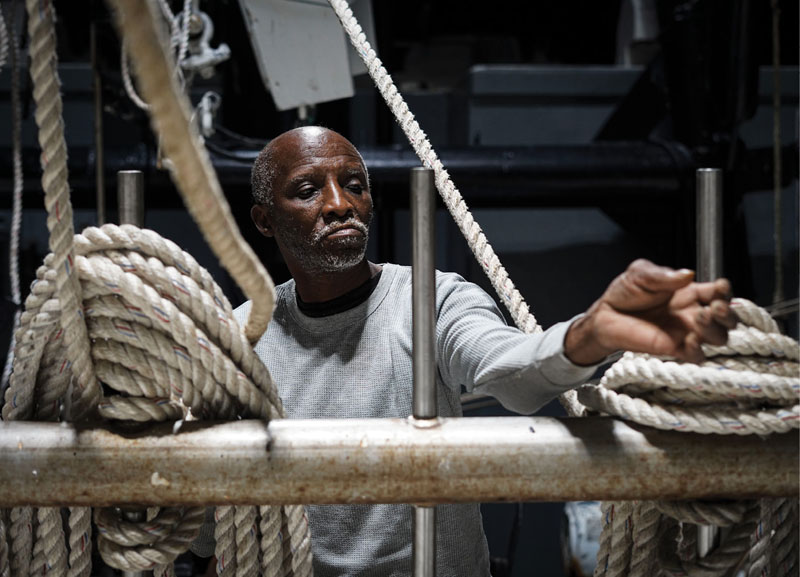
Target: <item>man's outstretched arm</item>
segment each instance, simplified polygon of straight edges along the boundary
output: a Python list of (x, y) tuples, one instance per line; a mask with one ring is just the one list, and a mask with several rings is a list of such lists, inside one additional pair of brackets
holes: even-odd
[(646, 260), (637, 260), (630, 265), (625, 272), (613, 280), (602, 296), (569, 328), (564, 343), (564, 354), (576, 365), (591, 365), (620, 350), (672, 356), (685, 361), (698, 362), (703, 360), (702, 343), (720, 345), (726, 343), (728, 330), (735, 327), (737, 319), (730, 307), (731, 290), (729, 282), (725, 278), (706, 283), (693, 282), (694, 272), (686, 269), (676, 270), (656, 265)]

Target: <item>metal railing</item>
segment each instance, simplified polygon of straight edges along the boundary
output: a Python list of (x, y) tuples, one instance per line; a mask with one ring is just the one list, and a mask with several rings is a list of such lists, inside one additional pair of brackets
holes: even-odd
[(149, 425), (140, 430), (63, 423), (1, 422), (0, 431), (0, 507), (83, 505), (89, 506), (308, 503), (436, 503), (454, 502), (738, 498), (796, 496), (800, 466), (796, 433), (773, 435), (765, 439), (758, 436), (719, 436), (656, 430), (608, 418), (559, 419), (542, 417), (479, 417), (438, 419), (435, 426), (421, 428), (408, 419), (251, 420), (226, 423), (186, 422), (177, 433), (172, 423)]

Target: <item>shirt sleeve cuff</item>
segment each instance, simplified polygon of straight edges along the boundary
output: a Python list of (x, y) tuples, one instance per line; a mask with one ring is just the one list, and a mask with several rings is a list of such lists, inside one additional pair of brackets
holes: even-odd
[(547, 331), (540, 346), (541, 360), (539, 367), (542, 375), (552, 384), (562, 386), (566, 389), (570, 388), (590, 378), (599, 366), (603, 365), (607, 359), (603, 359), (597, 363), (587, 366), (575, 364), (566, 357), (564, 350), (564, 343), (567, 332), (572, 324), (584, 314), (580, 314), (567, 321), (556, 324)]

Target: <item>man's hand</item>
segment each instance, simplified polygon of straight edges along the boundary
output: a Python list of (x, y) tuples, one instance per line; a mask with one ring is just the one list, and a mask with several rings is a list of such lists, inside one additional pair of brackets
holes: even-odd
[(701, 343), (721, 345), (727, 341), (728, 330), (735, 327), (737, 319), (730, 307), (730, 284), (725, 278), (706, 283), (693, 283), (694, 272), (686, 269), (676, 270), (656, 265), (646, 260), (637, 260), (631, 264), (625, 272), (613, 280), (602, 296), (590, 307), (585, 316), (573, 323), (565, 337), (565, 355), (576, 365), (591, 365), (619, 350), (673, 356), (684, 361), (699, 362), (704, 360)]

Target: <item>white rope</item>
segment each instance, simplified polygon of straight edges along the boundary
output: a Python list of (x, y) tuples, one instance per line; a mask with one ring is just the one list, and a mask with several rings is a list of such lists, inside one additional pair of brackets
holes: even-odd
[(329, 0), (352, 44), (364, 63), (377, 88), (388, 105), (422, 163), (434, 171), (436, 186), (470, 248), (519, 328), (529, 333), (541, 331), (523, 298), (512, 282), (481, 229), (470, 213), (467, 206), (432, 147), (382, 63), (366, 38), (346, 0)]
[[(508, 310), (516, 326), (526, 333), (534, 333), (542, 331), (524, 299), (510, 278), (480, 227), (471, 214), (461, 194), (450, 177), (390, 76), (367, 39), (346, 0), (328, 0), (353, 46), (365, 65), (376, 87), (389, 107), (423, 165), (433, 170), (436, 187), (450, 213), (466, 240), (469, 247), (501, 300)], [(584, 415), (585, 409), (578, 401), (576, 391), (568, 391), (558, 398), (570, 416)]]
[(205, 510), (202, 506), (190, 508), (161, 508), (156, 516), (141, 523), (126, 521), (119, 510), (105, 509), (96, 509), (94, 519), (98, 529), (98, 536), (103, 536), (98, 541), (98, 548), (105, 561), (114, 568), (129, 571), (151, 570), (158, 565), (168, 565), (180, 554), (187, 550), (196, 536), (203, 521)]
[(124, 88), (128, 96), (135, 105), (140, 109), (148, 112), (150, 108), (148, 103), (143, 100), (136, 91), (133, 85), (133, 81), (131, 77), (128, 60), (128, 51), (127, 44), (124, 38), (121, 40), (120, 59), (121, 74)]
[(19, 267), (19, 247), (22, 218), (22, 195), (23, 187), (21, 125), (21, 118), (18, 39), (16, 20), (17, 1), (11, 2), (10, 19), (12, 24), (10, 45), (11, 73), (12, 146), (13, 182), (13, 201), (11, 223), (9, 238), (9, 276), (12, 302), (16, 305), (8, 352), (0, 381), (0, 402), (3, 397), (8, 384), (12, 367), (14, 349), (16, 344), (14, 336), (16, 330), (19, 325), (21, 297)]
[(72, 240), (74, 235), (72, 210), (67, 179), (67, 157), (63, 126), (62, 107), (55, 49), (54, 15), (51, 4), (43, 5), (36, 0), (27, 0), (28, 32), (30, 39), (30, 71), (33, 82), (33, 94), (36, 105), (35, 115), (42, 154), (42, 184), (45, 194), (45, 204), (48, 214), (49, 246), (53, 256), (52, 268), (56, 271), (56, 288), (61, 310), (59, 315), (68, 360), (75, 379), (72, 403), (73, 419), (78, 420), (87, 417), (100, 398), (102, 391), (95, 377), (89, 353), (87, 332), (80, 304), (80, 289), (75, 272)]
[[(800, 348), (794, 340), (772, 331), (778, 329), (767, 314), (748, 301), (736, 298), (732, 306), (742, 322), (730, 334), (727, 345), (722, 347), (704, 346), (704, 350), (710, 361), (700, 366), (631, 353), (627, 353), (608, 370), (598, 386), (583, 386), (578, 393), (581, 402), (592, 409), (658, 428), (718, 434), (767, 434), (800, 428), (800, 370), (797, 361), (800, 356)], [(739, 359), (724, 355), (744, 355)], [(746, 326), (745, 321), (758, 326)]]

